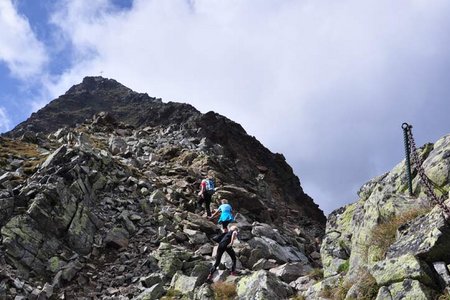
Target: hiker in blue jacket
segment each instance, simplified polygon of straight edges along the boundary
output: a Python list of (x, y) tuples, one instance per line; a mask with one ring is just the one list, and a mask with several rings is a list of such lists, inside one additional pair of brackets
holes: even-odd
[(222, 198), (221, 203), (222, 203), (209, 219), (213, 219), (216, 215), (220, 213), (220, 218), (219, 216), (218, 224), (222, 224), (223, 232), (227, 232), (228, 230), (228, 224), (229, 224), (234, 221), (234, 217), (232, 213), (232, 208), (230, 204), (228, 204), (228, 200)]

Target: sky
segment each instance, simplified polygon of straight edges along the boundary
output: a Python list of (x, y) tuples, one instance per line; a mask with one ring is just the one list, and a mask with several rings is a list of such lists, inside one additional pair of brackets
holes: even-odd
[(358, 188), (370, 179), (392, 169), (404, 156), (401, 123), (412, 123), (417, 145), (432, 142), (449, 133), (450, 84), (450, 1), (444, 0), (364, 0), (57, 0), (0, 0), (0, 132), (8, 131), (87, 76), (102, 76), (114, 79), (134, 90), (170, 101), (190, 103), (202, 112), (213, 110), (239, 123), (273, 152), (283, 153), (299, 178), (303, 188), (327, 214), (343, 205), (356, 201)]

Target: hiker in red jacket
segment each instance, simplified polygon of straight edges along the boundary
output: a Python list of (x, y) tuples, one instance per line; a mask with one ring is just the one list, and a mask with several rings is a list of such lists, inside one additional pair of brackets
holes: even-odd
[(198, 194), (198, 202), (197, 207), (201, 208), (203, 203), (205, 203), (205, 209), (207, 214), (207, 218), (211, 216), (211, 212), (210, 208), (211, 198), (215, 191), (215, 185), (212, 173), (208, 172), (208, 176), (204, 179), (201, 182), (200, 187), (200, 191)]

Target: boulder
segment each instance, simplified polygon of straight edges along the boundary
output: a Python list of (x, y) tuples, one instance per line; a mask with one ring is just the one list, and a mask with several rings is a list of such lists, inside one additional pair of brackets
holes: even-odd
[(13, 212), (15, 204), (14, 202), (14, 198), (12, 197), (7, 197), (3, 198), (2, 196), (7, 196), (7, 194), (5, 195), (1, 195), (0, 193), (0, 211), (2, 212), (0, 215), (0, 226), (4, 225), (9, 219), (11, 216)]
[(3, 239), (3, 244), (6, 249), (6, 254), (12, 261), (18, 269), (23, 269), (24, 266), (38, 273), (44, 273), (46, 270), (48, 259), (53, 256), (61, 246), (61, 242), (53, 236), (44, 234), (37, 230), (38, 226), (35, 221), (28, 216), (20, 215), (12, 218), (2, 229), (1, 227), (1, 232)]
[(407, 254), (396, 258), (387, 259), (377, 263), (371, 267), (370, 272), (375, 279), (378, 285), (383, 286), (398, 282), (402, 282), (407, 279), (411, 279), (419, 281), (424, 284), (431, 286), (435, 285), (433, 274), (428, 266), (411, 254)]
[(300, 292), (304, 292), (306, 291), (312, 286), (317, 283), (317, 281), (309, 276), (303, 276), (296, 279), (296, 280), (289, 283), (290, 286), (296, 290)]
[(186, 219), (195, 226), (199, 228), (197, 229), (207, 234), (213, 234), (217, 232), (217, 225), (216, 225), (212, 222), (196, 214), (188, 212)]
[(387, 258), (395, 258), (410, 253), (414, 255), (419, 256), (424, 260), (429, 262), (442, 261), (450, 261), (450, 237), (450, 227), (442, 215), (440, 207), (436, 207), (430, 212), (406, 224), (399, 229), (398, 235), (396, 240), (389, 248), (386, 255)]
[(402, 282), (395, 283), (387, 287), (384, 287), (379, 290), (376, 300), (394, 300), (401, 299), (422, 300), (426, 300), (435, 299), (436, 295), (436, 292), (430, 289), (418, 281), (410, 279), (407, 279)]
[(286, 244), (286, 240), (278, 233), (278, 231), (273, 229), (271, 225), (265, 224), (258, 224), (253, 226), (251, 233), (255, 236), (260, 237), (266, 237), (270, 239), (274, 240), (281, 245), (285, 245)]
[(121, 138), (116, 136), (114, 136), (110, 138), (109, 143), (109, 149), (112, 154), (113, 155), (124, 154), (127, 148), (127, 144), (124, 139)]
[(180, 292), (184, 295), (192, 295), (195, 289), (199, 284), (199, 280), (198, 277), (192, 276), (188, 276), (184, 275), (180, 272), (178, 272), (173, 276), (170, 287), (175, 290)]
[(192, 299), (197, 300), (213, 300), (215, 299), (214, 294), (210, 286), (210, 284), (206, 283), (202, 285), (195, 290), (194, 298)]
[(52, 165), (57, 165), (62, 163), (62, 159), (65, 155), (67, 151), (67, 147), (64, 145), (63, 145), (60, 147), (47, 157), (47, 158), (41, 166), (41, 167), (39, 168), (44, 169)]
[(306, 299), (323, 299), (322, 294), (323, 296), (323, 291), (331, 289), (338, 286), (339, 282), (343, 279), (341, 275), (333, 275), (335, 276), (331, 276), (327, 277), (320, 281), (312, 285), (304, 292), (302, 292), (302, 296)]
[(165, 293), (165, 291), (163, 286), (161, 283), (157, 283), (151, 287), (146, 289), (137, 296), (138, 297), (133, 298), (133, 300), (154, 300), (161, 299), (161, 298)]
[(191, 258), (192, 254), (188, 252), (184, 249), (180, 247), (176, 247), (165, 243), (161, 243), (158, 249), (155, 253), (155, 257), (158, 261), (158, 267), (161, 269), (162, 273), (168, 277), (172, 277), (177, 271), (183, 269), (183, 263)]
[(270, 258), (274, 259), (278, 262), (284, 263), (291, 262), (300, 262), (307, 263), (308, 259), (301, 251), (294, 247), (290, 246), (282, 246), (275, 241), (269, 238), (265, 237), (256, 237), (247, 242), (251, 248), (256, 249), (261, 249), (264, 256), (256, 258), (258, 259), (263, 258), (269, 259)]
[(289, 283), (293, 281), (302, 276), (306, 275), (312, 271), (312, 267), (308, 264), (301, 263), (297, 262), (298, 263), (287, 263), (281, 266), (274, 268), (270, 269), (269, 271), (285, 282)]
[(450, 287), (450, 275), (449, 271), (445, 262), (435, 262), (434, 264), (433, 262), (433, 267), (438, 275), (439, 275), (439, 278), (441, 286), (443, 286)]
[(166, 197), (164, 193), (159, 189), (157, 189), (150, 195), (149, 199), (149, 203), (152, 205), (161, 205), (165, 204), (166, 200)]
[(82, 264), (77, 260), (72, 262), (63, 267), (62, 272), (61, 278), (67, 282), (70, 282), (83, 267), (83, 264)]
[(208, 239), (205, 233), (199, 231), (188, 229), (185, 228), (183, 231), (188, 237), (190, 243), (196, 245), (200, 244), (202, 245), (208, 242)]
[(4, 173), (4, 174), (0, 176), (0, 184), (1, 184), (10, 180), (14, 178), (14, 173), (12, 172), (8, 172)]
[(106, 237), (104, 241), (107, 246), (110, 246), (114, 248), (125, 248), (128, 246), (129, 240), (129, 235), (128, 231), (124, 229), (119, 227), (115, 227), (107, 233)]
[(237, 290), (238, 298), (244, 300), (288, 299), (292, 294), (293, 296), (293, 291), (291, 287), (285, 283), (279, 280), (275, 275), (271, 273), (266, 271), (260, 270), (248, 276), (245, 276), (240, 279), (237, 285)]
[(157, 274), (152, 274), (148, 276), (144, 277), (143, 276), (140, 280), (142, 284), (145, 288), (149, 288), (159, 283), (163, 283), (164, 278), (165, 277), (161, 274), (155, 273)]
[(205, 262), (198, 262), (200, 263), (196, 263), (190, 275), (191, 277), (195, 277), (198, 279), (198, 283), (202, 283), (205, 282), (208, 276), (210, 269), (210, 264)]
[(266, 260), (268, 259), (262, 258), (255, 263), (251, 269), (254, 270), (267, 270), (278, 267), (277, 266), (276, 261), (272, 259)]
[(252, 213), (259, 214), (262, 210), (266, 210), (267, 208), (257, 195), (248, 191), (244, 188), (233, 185), (225, 185), (219, 190), (215, 193), (214, 197), (219, 199), (223, 198), (228, 199), (232, 207), (237, 211), (244, 209)]

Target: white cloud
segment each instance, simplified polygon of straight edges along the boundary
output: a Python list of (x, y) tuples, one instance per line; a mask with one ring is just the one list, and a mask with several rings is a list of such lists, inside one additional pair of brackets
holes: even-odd
[(19, 14), (10, 0), (2, 0), (0, 3), (0, 61), (5, 63), (13, 76), (20, 79), (26, 79), (34, 75), (40, 74), (48, 58), (47, 57), (44, 45), (38, 40), (31, 29), (27, 19)]
[[(195, 1), (177, 0), (135, 0), (130, 10), (120, 11), (107, 0), (73, 0), (64, 2), (52, 19), (75, 49), (74, 66), (48, 86), (54, 97), (64, 92), (71, 84), (78, 83), (83, 76), (103, 74), (116, 79), (133, 89), (164, 99), (191, 103), (202, 111), (214, 110), (240, 123), (273, 151), (284, 153), (304, 184), (304, 190), (320, 191), (310, 195), (327, 210), (355, 199), (356, 186), (390, 167), (401, 158), (401, 134), (398, 127), (405, 119), (425, 127), (428, 122), (437, 122), (450, 92), (442, 86), (448, 83), (450, 32), (447, 15), (450, 11), (450, 2), (442, 0), (427, 2), (421, 0), (393, 2), (386, 0), (360, 1), (356, 0), (336, 1), (291, 0), (277, 1), (199, 0)], [(444, 133), (438, 126), (433, 131), (432, 139)], [(420, 115), (427, 110), (431, 116)]]
[(0, 132), (5, 132), (11, 129), (11, 122), (6, 110), (6, 109), (0, 106)]

